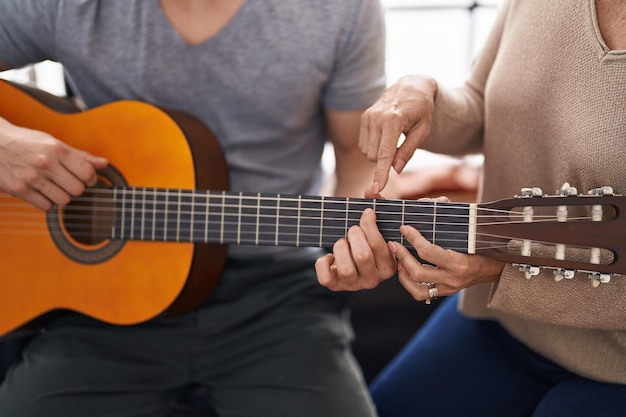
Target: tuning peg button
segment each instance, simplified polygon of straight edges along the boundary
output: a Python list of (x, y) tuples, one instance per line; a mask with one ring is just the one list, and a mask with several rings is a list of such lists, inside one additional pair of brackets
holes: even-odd
[(519, 271), (521, 271), (525, 273), (525, 277), (528, 279), (539, 274), (540, 272), (540, 267), (528, 265), (526, 264), (520, 264), (519, 267)]
[(571, 187), (569, 183), (565, 183), (560, 190), (557, 190), (557, 195), (566, 196), (576, 196), (578, 193), (577, 188), (573, 187)]
[(602, 186), (604, 187), (595, 188), (589, 191), (588, 193), (589, 195), (606, 196), (613, 196), (614, 194), (613, 188), (609, 186)]
[(521, 191), (522, 197), (541, 197), (543, 196), (543, 192), (541, 188), (537, 187), (529, 187), (527, 188), (522, 188)]
[(589, 275), (589, 279), (592, 280), (592, 283), (595, 288), (601, 284), (604, 284), (610, 282), (611, 278), (611, 274), (596, 273), (598, 272), (595, 273), (590, 273)]
[(559, 281), (565, 278), (566, 279), (573, 279), (575, 275), (575, 271), (573, 270), (563, 269), (562, 268), (554, 270), (554, 277), (555, 281)]

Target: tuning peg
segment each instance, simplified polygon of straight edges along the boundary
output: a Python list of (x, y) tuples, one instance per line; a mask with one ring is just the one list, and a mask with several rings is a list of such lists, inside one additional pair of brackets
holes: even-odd
[(530, 279), (530, 278), (539, 274), (540, 272), (540, 267), (527, 265), (528, 264), (520, 264), (519, 267), (519, 271), (521, 271), (525, 273), (525, 275), (526, 279)]
[(564, 183), (560, 190), (556, 190), (557, 195), (568, 196), (575, 196), (579, 193), (575, 187), (571, 187), (569, 183)]
[(529, 187), (527, 188), (522, 188), (521, 191), (522, 197), (541, 197), (543, 196), (543, 192), (541, 188), (537, 187)]
[(604, 187), (595, 188), (589, 191), (588, 193), (589, 195), (606, 196), (612, 196), (614, 195), (613, 188), (609, 186), (602, 186)]
[(610, 282), (611, 276), (610, 274), (606, 274), (595, 272), (594, 273), (590, 273), (588, 277), (592, 282), (592, 284), (594, 288), (599, 286), (600, 284), (604, 284)]
[(575, 275), (575, 271), (561, 268), (560, 268), (553, 271), (555, 281), (560, 281), (565, 278), (566, 279), (573, 279)]

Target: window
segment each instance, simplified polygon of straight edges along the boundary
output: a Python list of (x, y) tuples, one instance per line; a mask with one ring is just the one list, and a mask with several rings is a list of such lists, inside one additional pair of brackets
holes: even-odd
[(479, 1), (457, 0), (382, 0), (386, 15), (387, 37), (387, 71), (390, 84), (403, 75), (411, 73), (425, 73), (434, 76), (439, 81), (448, 85), (457, 85), (463, 82), (491, 27), (497, 13), (497, 9), (502, 0)]
[[(472, 63), (483, 44), (497, 15), (498, 7), (504, 0), (486, 0), (480, 1), (458, 0), (381, 0), (385, 11), (387, 42), (386, 68), (389, 86), (404, 75), (419, 73), (431, 75), (443, 84), (451, 86), (462, 85), (469, 72)], [(473, 155), (460, 159), (418, 150), (407, 165), (406, 170), (427, 169), (434, 166), (465, 163), (475, 167), (482, 165), (482, 155)], [(330, 144), (325, 150), (323, 161), (325, 171), (329, 173), (334, 171), (334, 156)], [(332, 186), (332, 180), (329, 175), (328, 184)]]

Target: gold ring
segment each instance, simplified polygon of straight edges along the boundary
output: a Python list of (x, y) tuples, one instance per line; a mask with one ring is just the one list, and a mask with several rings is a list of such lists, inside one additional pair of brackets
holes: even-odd
[(432, 299), (437, 299), (438, 297), (438, 289), (436, 286), (432, 286), (434, 287), (429, 288), (429, 298)]
[(428, 288), (428, 298), (424, 300), (426, 305), (427, 304), (431, 304), (431, 300), (433, 299), (437, 299), (438, 297), (438, 290), (435, 283), (429, 282), (425, 282), (422, 284), (425, 284)]

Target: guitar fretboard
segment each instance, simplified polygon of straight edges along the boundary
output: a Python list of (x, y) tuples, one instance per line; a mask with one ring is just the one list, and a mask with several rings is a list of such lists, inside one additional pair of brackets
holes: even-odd
[(289, 195), (180, 190), (176, 189), (122, 188), (112, 188), (116, 216), (112, 233), (114, 239), (281, 246), (330, 247), (341, 237), (345, 237), (349, 228), (359, 223), (360, 216), (365, 209), (370, 208), (376, 212), (378, 226), (385, 239), (396, 241), (410, 247), (399, 232), (400, 225), (405, 224), (415, 227), (430, 241), (445, 248), (467, 253), (471, 230), (471, 205), (460, 203), (434, 203), (430, 201), (386, 200)]

